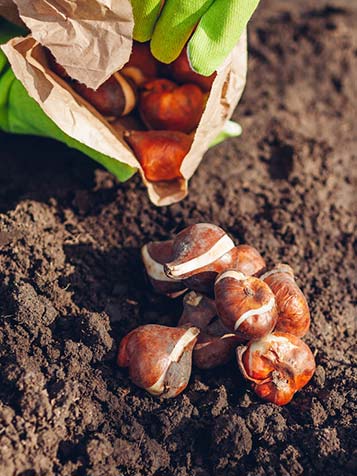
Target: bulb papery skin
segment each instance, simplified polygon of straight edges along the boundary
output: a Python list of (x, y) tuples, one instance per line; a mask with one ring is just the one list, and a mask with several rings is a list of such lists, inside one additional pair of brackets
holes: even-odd
[(309, 347), (299, 338), (291, 334), (279, 332), (274, 332), (257, 341), (249, 342), (247, 346), (237, 348), (237, 359), (239, 367), (244, 377), (251, 382), (252, 388), (257, 395), (261, 398), (278, 405), (284, 405), (290, 402), (296, 392), (302, 388), (308, 383), (315, 371), (315, 359)]
[(131, 332), (123, 338), (119, 346), (117, 363), (121, 367), (128, 367), (130, 378), (134, 384), (155, 396), (160, 396), (164, 398), (171, 398), (176, 396), (186, 388), (190, 377), (192, 364), (192, 352), (200, 330), (194, 327), (176, 328), (152, 324), (141, 326)]
[(292, 268), (285, 264), (280, 264), (271, 270), (263, 274), (260, 278), (268, 285), (275, 295), (278, 311), (278, 319), (276, 327), (276, 331), (287, 332), (293, 334), (299, 337), (303, 337), (308, 332), (310, 325), (310, 311), (305, 296), (295, 282), (294, 275)]
[(218, 315), (225, 326), (240, 337), (247, 340), (255, 339), (259, 339), (272, 332), (276, 324), (278, 315), (274, 295), (267, 284), (255, 277), (250, 277), (234, 270), (227, 270), (218, 276), (215, 283), (215, 297)]

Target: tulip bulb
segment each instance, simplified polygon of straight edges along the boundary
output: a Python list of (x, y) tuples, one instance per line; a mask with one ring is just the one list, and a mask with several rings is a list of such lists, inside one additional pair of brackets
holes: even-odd
[(183, 301), (183, 312), (180, 319), (178, 323), (179, 326), (190, 324), (197, 327), (201, 330), (206, 328), (211, 322), (217, 314), (216, 306), (214, 300), (207, 297), (194, 291), (191, 291), (184, 296)]
[(96, 90), (89, 88), (83, 84), (73, 80), (71, 84), (74, 90), (91, 104), (102, 114), (109, 117), (113, 116), (116, 117), (124, 116), (130, 113), (134, 108), (136, 104), (136, 92), (132, 83), (118, 72), (115, 73)]
[(259, 340), (250, 342), (246, 347), (239, 347), (237, 350), (237, 358), (239, 367), (244, 377), (248, 380), (252, 382), (252, 387), (256, 394), (261, 398), (278, 405), (284, 405), (290, 402), (296, 392), (308, 383), (315, 371), (315, 362), (314, 357), (310, 349), (302, 340), (295, 336), (287, 333), (275, 332), (266, 336)]
[(193, 362), (196, 367), (203, 369), (211, 369), (226, 364), (233, 358), (235, 349), (242, 341), (237, 338), (237, 336), (231, 333), (226, 333), (222, 335), (216, 336), (206, 332), (202, 332), (199, 336), (193, 352)]
[(120, 343), (117, 362), (120, 367), (128, 367), (130, 377), (133, 383), (153, 395), (165, 398), (171, 398), (177, 396), (186, 388), (191, 374), (192, 358), (192, 351), (200, 330), (194, 327), (187, 328), (174, 328), (158, 325), (144, 325), (130, 332)]
[(145, 176), (148, 181), (155, 182), (175, 180), (182, 177), (180, 170), (182, 162), (192, 146), (192, 138), (186, 134), (178, 131), (136, 131), (134, 130), (125, 132), (124, 137), (133, 150), (143, 170)]
[(206, 223), (199, 223), (186, 228), (176, 235), (173, 245), (173, 259), (164, 266), (165, 272), (168, 276), (174, 279), (186, 279), (196, 274), (206, 267), (212, 264), (229, 251), (234, 248), (234, 243), (224, 230), (215, 225)]
[(144, 123), (149, 129), (179, 131), (186, 133), (191, 133), (198, 125), (202, 115), (204, 107), (204, 99), (203, 94), (199, 87), (194, 84), (186, 84), (179, 86), (167, 79), (157, 79), (144, 83), (140, 95), (139, 106), (140, 116)]
[(193, 362), (196, 367), (206, 369), (213, 368), (226, 363), (234, 356), (234, 350), (241, 341), (235, 334), (229, 332), (217, 318), (216, 306), (213, 300), (203, 295), (193, 291), (185, 295), (183, 302), (184, 306), (183, 313), (178, 324), (180, 326), (189, 324), (199, 328), (200, 333), (193, 351)]
[(297, 285), (294, 278), (294, 273), (291, 267), (285, 264), (279, 264), (273, 269), (259, 277), (270, 287), (274, 294), (278, 310), (278, 319), (276, 329), (278, 331), (290, 333), (300, 337), (304, 336), (308, 332), (310, 325), (310, 311), (305, 296)]
[(215, 296), (218, 315), (225, 326), (240, 337), (247, 340), (261, 338), (273, 330), (277, 321), (277, 310), (274, 295), (267, 284), (255, 277), (247, 277), (242, 273), (232, 270), (228, 270), (218, 276), (215, 283)]

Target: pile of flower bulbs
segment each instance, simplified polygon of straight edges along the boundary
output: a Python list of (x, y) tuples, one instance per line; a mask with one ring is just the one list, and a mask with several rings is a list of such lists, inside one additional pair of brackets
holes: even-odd
[(284, 405), (291, 401), (295, 393), (308, 383), (315, 370), (314, 357), (310, 349), (300, 338), (308, 332), (310, 324), (310, 313), (305, 297), (295, 282), (293, 270), (287, 264), (279, 264), (267, 271), (265, 261), (256, 249), (248, 245), (236, 245), (223, 229), (213, 224), (199, 223), (186, 228), (169, 241), (149, 243), (142, 248), (142, 257), (148, 277), (155, 291), (173, 297), (183, 294), (183, 313), (176, 328), (152, 324), (138, 327), (123, 338), (119, 346), (118, 366), (128, 367), (131, 381), (151, 394), (167, 398), (174, 397), (184, 390), (190, 378), (192, 362), (199, 368), (210, 369), (227, 363), (235, 354), (239, 368), (244, 378), (251, 382), (252, 388), (259, 397), (279, 405)]

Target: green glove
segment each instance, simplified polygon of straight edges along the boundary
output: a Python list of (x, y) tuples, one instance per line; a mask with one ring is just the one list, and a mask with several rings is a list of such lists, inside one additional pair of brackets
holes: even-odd
[(135, 22), (134, 31), (134, 39), (141, 42), (151, 40), (151, 51), (158, 60), (165, 63), (170, 63), (177, 58), (188, 40), (188, 55), (192, 69), (203, 75), (209, 76), (220, 66), (236, 44), (260, 0), (166, 0), (162, 8), (162, 0), (131, 0)]
[[(136, 170), (83, 144), (64, 133), (43, 111), (36, 101), (30, 97), (21, 82), (17, 80), (10, 66), (4, 53), (0, 49), (0, 130), (11, 133), (19, 134), (34, 135), (56, 139), (64, 143), (70, 147), (79, 150), (99, 163), (116, 176), (119, 181), (123, 182), (130, 178), (136, 171)], [(13, 37), (24, 35), (24, 31), (0, 18), (0, 44), (4, 43)], [(239, 135), (240, 131), (236, 126), (232, 126), (228, 120), (228, 124), (211, 145), (217, 144), (228, 137)]]
[[(29, 96), (21, 82), (17, 80), (8, 63), (5, 54), (0, 50), (0, 130), (7, 132), (19, 134), (29, 134), (56, 139), (66, 144), (70, 147), (77, 149), (101, 164), (116, 176), (119, 181), (125, 181), (131, 177), (136, 171), (136, 170), (85, 145), (67, 135), (50, 119), (46, 115), (34, 99)], [(0, 44), (4, 43), (12, 37), (25, 33), (16, 27), (6, 22), (0, 18)]]

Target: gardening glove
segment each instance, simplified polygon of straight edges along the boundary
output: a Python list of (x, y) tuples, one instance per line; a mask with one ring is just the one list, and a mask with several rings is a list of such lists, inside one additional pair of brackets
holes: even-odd
[[(17, 80), (9, 64), (5, 55), (0, 48), (0, 131), (19, 134), (33, 135), (56, 139), (70, 147), (78, 150), (85, 154), (99, 163), (116, 176), (119, 181), (123, 182), (130, 178), (137, 170), (126, 165), (91, 148), (67, 135), (46, 115), (36, 101), (30, 97), (21, 82)], [(0, 18), (0, 45), (6, 42), (13, 37), (27, 34), (24, 31)], [(227, 138), (239, 135), (241, 131), (238, 125), (229, 121), (226, 126), (211, 145), (215, 145)]]
[[(116, 176), (118, 180), (123, 182), (128, 179), (134, 174), (136, 170), (85, 145), (65, 134), (43, 111), (34, 99), (30, 97), (21, 82), (17, 80), (8, 62), (4, 53), (0, 50), (0, 130), (7, 132), (18, 134), (28, 134), (51, 138), (58, 140), (66, 144), (70, 147), (77, 149), (101, 164)], [(0, 18), (0, 44), (4, 43), (13, 37), (22, 35), (26, 32)]]
[(164, 63), (170, 63), (177, 58), (188, 40), (187, 53), (192, 69), (198, 73), (207, 76), (211, 75), (218, 68), (233, 49), (239, 39), (260, 0), (165, 0), (131, 0), (132, 4), (135, 24), (133, 38), (141, 43), (151, 39), (151, 52), (160, 61)]

